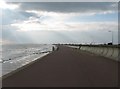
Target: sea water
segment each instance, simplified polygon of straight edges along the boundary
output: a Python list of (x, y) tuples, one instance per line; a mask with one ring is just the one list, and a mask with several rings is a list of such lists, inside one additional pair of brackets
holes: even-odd
[(46, 44), (13, 44), (9, 45), (2, 45), (2, 47), (0, 49), (0, 67), (3, 67), (0, 70), (0, 77), (17, 69), (29, 63), (38, 59), (39, 58), (44, 56), (48, 54), (52, 51), (52, 47), (55, 45), (48, 44), (50, 45)]

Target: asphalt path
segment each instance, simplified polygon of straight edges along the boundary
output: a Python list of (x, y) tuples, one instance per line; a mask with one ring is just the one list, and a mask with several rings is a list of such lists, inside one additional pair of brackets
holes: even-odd
[(117, 87), (118, 85), (118, 62), (113, 61), (113, 60), (95, 55), (82, 51), (78, 50), (63, 46), (60, 46), (58, 51), (55, 51), (44, 57), (39, 59), (34, 63), (27, 67), (21, 70), (2, 80), (2, 83), (3, 87)]

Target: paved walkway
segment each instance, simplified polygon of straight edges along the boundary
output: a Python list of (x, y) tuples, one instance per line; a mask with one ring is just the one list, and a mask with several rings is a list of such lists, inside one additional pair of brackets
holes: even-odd
[(3, 87), (113, 87), (117, 86), (118, 73), (118, 63), (112, 60), (110, 60), (106, 58), (97, 56), (92, 54), (66, 47), (62, 46), (60, 46), (59, 50), (52, 53), (44, 57), (33, 64), (18, 72), (10, 76), (3, 80)]

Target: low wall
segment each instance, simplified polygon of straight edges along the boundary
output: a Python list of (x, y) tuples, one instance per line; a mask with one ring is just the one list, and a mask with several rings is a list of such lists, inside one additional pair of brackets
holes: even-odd
[[(117, 46), (113, 45), (81, 45), (80, 48), (80, 50), (87, 51), (88, 52), (102, 56), (112, 59), (116, 61), (120, 61), (120, 47), (116, 45)], [(68, 46), (74, 48), (79, 48), (79, 46)]]
[(79, 49), (79, 46), (67, 46), (69, 47), (77, 49)]

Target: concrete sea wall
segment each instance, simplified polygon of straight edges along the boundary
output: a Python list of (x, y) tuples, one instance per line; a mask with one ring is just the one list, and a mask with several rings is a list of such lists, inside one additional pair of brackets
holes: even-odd
[(120, 47), (116, 45), (83, 45), (79, 46), (68, 46), (76, 49), (77, 49), (77, 48), (81, 50), (89, 52), (97, 55), (106, 57), (112, 59), (116, 61), (120, 61)]

